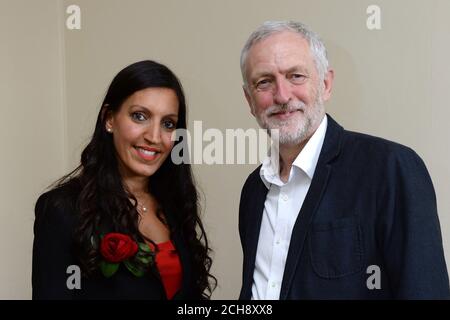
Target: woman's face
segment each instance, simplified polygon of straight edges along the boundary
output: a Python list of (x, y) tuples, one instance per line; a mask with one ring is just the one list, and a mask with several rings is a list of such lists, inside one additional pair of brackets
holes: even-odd
[(106, 128), (112, 134), (115, 148), (119, 164), (119, 170), (123, 178), (144, 177), (148, 177), (154, 174), (158, 170), (170, 153), (174, 144), (171, 138), (172, 133), (176, 128), (178, 119), (179, 105), (178, 99), (174, 90), (166, 88), (148, 88), (136, 92), (127, 98), (121, 106), (118, 112), (107, 115)]

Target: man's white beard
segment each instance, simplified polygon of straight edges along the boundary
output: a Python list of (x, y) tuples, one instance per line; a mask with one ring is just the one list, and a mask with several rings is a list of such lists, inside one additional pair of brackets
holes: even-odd
[[(280, 145), (296, 145), (310, 138), (313, 133), (312, 131), (317, 129), (325, 113), (322, 97), (323, 88), (320, 88), (316, 98), (314, 104), (311, 108), (307, 108), (303, 102), (292, 103), (287, 106), (274, 105), (266, 109), (263, 115), (258, 115), (256, 118), (258, 123), (262, 128), (270, 130), (274, 129), (278, 130), (278, 135), (271, 135), (273, 139), (278, 136)], [(299, 110), (299, 114), (297, 114), (290, 119), (281, 121), (270, 117), (272, 113), (281, 111), (285, 109), (289, 111)]]

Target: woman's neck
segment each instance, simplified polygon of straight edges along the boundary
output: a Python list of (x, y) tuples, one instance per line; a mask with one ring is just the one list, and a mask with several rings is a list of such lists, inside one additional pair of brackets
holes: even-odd
[(123, 178), (123, 182), (127, 190), (132, 194), (138, 197), (149, 193), (148, 185), (150, 180), (146, 177), (125, 177), (127, 178)]

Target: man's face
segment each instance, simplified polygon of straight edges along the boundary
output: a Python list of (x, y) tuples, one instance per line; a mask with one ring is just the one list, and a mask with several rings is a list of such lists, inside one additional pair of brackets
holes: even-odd
[(256, 118), (261, 127), (267, 129), (279, 129), (280, 144), (297, 144), (309, 139), (318, 127), (325, 113), (323, 103), (330, 98), (333, 73), (330, 69), (323, 80), (319, 76), (307, 41), (298, 34), (290, 31), (283, 31), (269, 36), (253, 45), (247, 54), (245, 76), (248, 83), (243, 88), (252, 113)]

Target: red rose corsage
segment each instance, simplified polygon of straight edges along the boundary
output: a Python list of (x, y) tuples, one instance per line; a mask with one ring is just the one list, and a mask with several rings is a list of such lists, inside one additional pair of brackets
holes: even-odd
[(149, 270), (154, 261), (154, 254), (147, 244), (134, 241), (131, 237), (125, 234), (117, 233), (108, 233), (101, 238), (100, 248), (100, 252), (103, 259), (100, 263), (100, 267), (101, 271), (105, 277), (110, 277), (116, 273), (121, 263), (123, 263), (128, 270), (137, 277), (141, 277)]

